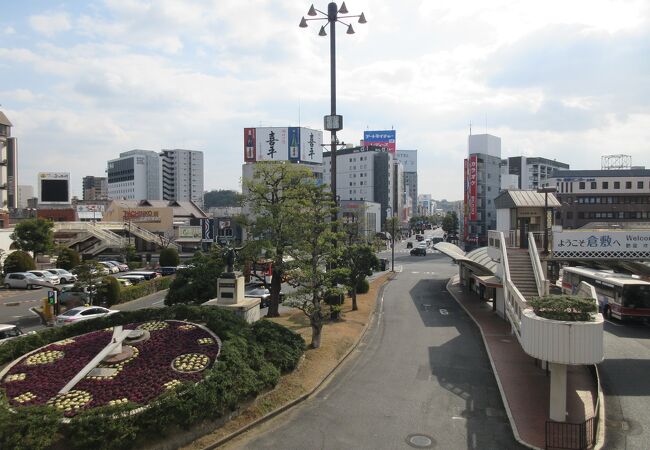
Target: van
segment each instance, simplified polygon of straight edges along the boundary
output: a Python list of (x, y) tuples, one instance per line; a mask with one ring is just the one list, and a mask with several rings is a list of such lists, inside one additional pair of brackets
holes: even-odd
[(132, 275), (143, 276), (145, 280), (149, 280), (157, 277), (159, 274), (154, 271), (135, 271), (127, 273), (125, 276), (120, 276), (120, 278), (124, 278)]

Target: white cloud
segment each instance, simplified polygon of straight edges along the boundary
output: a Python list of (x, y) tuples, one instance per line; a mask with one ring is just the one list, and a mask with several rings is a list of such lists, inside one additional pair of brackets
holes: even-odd
[(49, 37), (53, 36), (58, 33), (70, 30), (71, 28), (71, 24), (68, 15), (65, 13), (50, 13), (52, 14), (33, 15), (29, 17), (29, 25), (36, 31)]

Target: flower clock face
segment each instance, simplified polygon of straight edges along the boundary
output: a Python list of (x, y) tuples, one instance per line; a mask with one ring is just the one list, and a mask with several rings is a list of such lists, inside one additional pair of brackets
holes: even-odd
[(65, 416), (71, 417), (82, 410), (99, 406), (132, 403), (144, 405), (154, 400), (163, 393), (188, 382), (199, 382), (214, 364), (219, 354), (221, 344), (218, 337), (197, 325), (186, 322), (168, 320), (124, 325), (124, 329), (143, 330), (145, 335), (141, 332), (133, 334), (137, 339), (123, 341), (121, 357), (108, 357), (65, 394), (59, 394), (60, 390), (100, 352), (110, 343), (113, 334), (102, 330), (89, 333), (47, 345), (18, 360), (0, 380), (0, 388), (4, 390), (12, 407), (48, 404), (63, 411)]

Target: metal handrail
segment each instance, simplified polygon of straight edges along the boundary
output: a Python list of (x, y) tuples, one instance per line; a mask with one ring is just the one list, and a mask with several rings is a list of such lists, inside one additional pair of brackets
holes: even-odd
[(541, 297), (547, 295), (547, 287), (548, 285), (544, 275), (536, 244), (533, 233), (528, 233), (528, 245), (529, 255), (531, 259), (533, 270), (535, 277), (538, 294)]

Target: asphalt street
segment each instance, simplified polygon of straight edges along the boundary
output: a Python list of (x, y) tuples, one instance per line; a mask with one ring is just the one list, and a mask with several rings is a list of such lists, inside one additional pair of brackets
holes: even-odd
[(613, 320), (605, 323), (605, 360), (598, 366), (605, 398), (606, 412), (606, 449), (650, 449), (650, 402), (648, 398), (650, 394), (650, 327), (646, 324)]
[(378, 449), (423, 448), (458, 449), (510, 449), (521, 448), (514, 439), (480, 335), (473, 323), (445, 290), (446, 281), (458, 270), (447, 258), (437, 252), (430, 252), (424, 257), (409, 256), (402, 241), (396, 253), (397, 278), (387, 285), (370, 328), (356, 351), (327, 385), (312, 398), (231, 443), (229, 448), (266, 449)]

